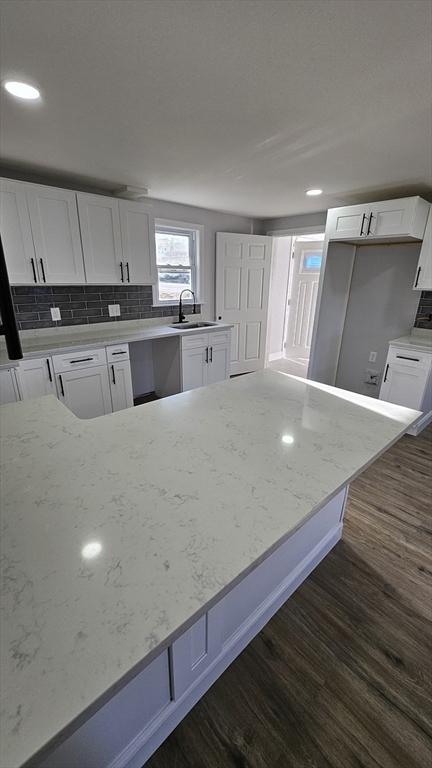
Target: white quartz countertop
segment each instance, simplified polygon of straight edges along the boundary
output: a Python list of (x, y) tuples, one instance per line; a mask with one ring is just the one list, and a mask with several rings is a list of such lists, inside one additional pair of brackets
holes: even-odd
[(432, 331), (431, 334), (426, 333), (422, 334), (412, 334), (400, 337), (390, 341), (390, 345), (400, 346), (423, 352), (428, 352), (432, 354)]
[[(62, 329), (55, 330), (49, 334), (29, 336), (21, 336), (21, 340), (24, 358), (31, 358), (46, 354), (57, 354), (71, 350), (85, 349), (98, 346), (139, 341), (163, 339), (168, 337), (207, 333), (230, 328), (233, 325), (219, 322), (211, 325), (193, 329), (187, 328), (177, 329), (172, 327), (168, 324), (159, 326), (142, 324), (141, 328), (137, 323), (132, 328), (129, 324), (117, 323), (115, 328), (106, 328), (102, 323), (89, 330), (88, 325), (75, 331), (62, 332)], [(9, 361), (4, 345), (0, 350), (0, 367), (9, 367), (18, 365), (20, 361)]]
[[(79, 420), (52, 396), (0, 407), (3, 598), (1, 624), (2, 766), (20, 766), (45, 746), (69, 734), (79, 719), (101, 704), (236, 582), (295, 531), (301, 524), (402, 434), (421, 414), (395, 405), (267, 370), (87, 421)], [(86, 560), (81, 553), (88, 542), (100, 543), (100, 555)]]

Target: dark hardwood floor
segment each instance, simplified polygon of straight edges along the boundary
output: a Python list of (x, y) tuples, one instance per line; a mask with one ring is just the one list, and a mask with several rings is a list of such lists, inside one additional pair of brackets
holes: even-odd
[(428, 429), (416, 438), (405, 436), (351, 485), (343, 539), (215, 684), (148, 762), (146, 768), (395, 768), (432, 768), (432, 513), (431, 506), (432, 430)]

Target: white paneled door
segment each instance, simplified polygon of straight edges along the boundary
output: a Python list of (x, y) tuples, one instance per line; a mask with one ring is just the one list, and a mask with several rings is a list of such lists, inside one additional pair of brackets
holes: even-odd
[(307, 242), (296, 239), (293, 248), (291, 267), (291, 287), (288, 312), (287, 334), (285, 344), (285, 357), (309, 359), (311, 342), (322, 256), (322, 242)]
[(231, 375), (250, 372), (264, 367), (271, 260), (271, 237), (264, 236), (223, 233), (217, 233), (216, 252), (216, 318), (233, 325), (231, 337)]

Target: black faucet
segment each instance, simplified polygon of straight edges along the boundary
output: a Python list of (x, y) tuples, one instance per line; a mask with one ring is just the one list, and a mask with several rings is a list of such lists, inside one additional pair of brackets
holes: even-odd
[(194, 291), (190, 289), (183, 289), (180, 294), (179, 301), (179, 323), (187, 322), (186, 318), (183, 312), (182, 303), (182, 297), (185, 292), (189, 292), (192, 294), (193, 298), (193, 314), (196, 314), (196, 300)]

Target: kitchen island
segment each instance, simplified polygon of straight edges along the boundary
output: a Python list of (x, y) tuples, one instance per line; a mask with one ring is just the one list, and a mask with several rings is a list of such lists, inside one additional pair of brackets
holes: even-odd
[(271, 371), (263, 371), (87, 421), (79, 420), (52, 396), (4, 406), (0, 409), (3, 590), (1, 668), (2, 710), (1, 766), (37, 765), (46, 767), (139, 768), (206, 690), (341, 537), (347, 485), (411, 426), (421, 414), (409, 409)]

